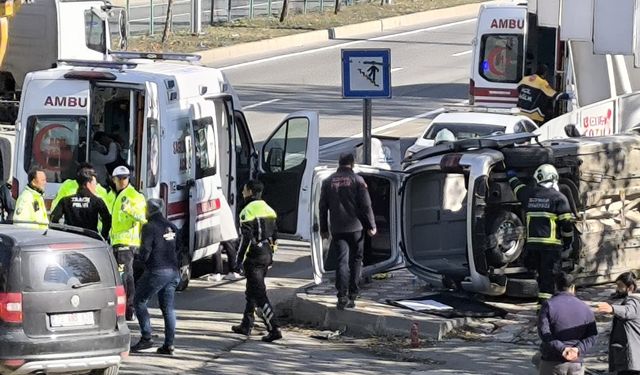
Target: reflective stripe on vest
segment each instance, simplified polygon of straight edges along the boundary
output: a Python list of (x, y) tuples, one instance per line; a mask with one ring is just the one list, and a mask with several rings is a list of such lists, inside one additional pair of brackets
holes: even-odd
[(112, 213), (112, 225), (110, 235), (111, 245), (140, 246), (141, 242), (141, 228), (142, 224), (146, 223), (146, 202), (144, 196), (136, 191), (130, 184), (122, 191), (117, 196), (113, 204)]
[(527, 224), (527, 230), (529, 230), (531, 218), (545, 218), (549, 220), (550, 229), (550, 233), (549, 237), (533, 237), (527, 236), (527, 243), (538, 243), (552, 245), (562, 245), (562, 241), (556, 237), (556, 232), (558, 215), (552, 213), (544, 212), (527, 212), (526, 216)]

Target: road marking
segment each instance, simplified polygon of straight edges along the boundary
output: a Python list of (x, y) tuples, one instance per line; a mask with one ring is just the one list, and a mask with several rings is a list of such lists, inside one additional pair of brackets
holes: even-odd
[(476, 18), (439, 25), (425, 28), (392, 34), (367, 39), (348, 42), (297, 52), (270, 57), (246, 62), (218, 68), (222, 70), (228, 70), (282, 59), (297, 56), (305, 55), (339, 48), (343, 48), (347, 46), (373, 41), (377, 41), (424, 32), (432, 31), (444, 28), (461, 25), (473, 22), (476, 22)]
[(453, 57), (457, 57), (465, 55), (470, 54), (474, 51), (473, 50), (470, 50), (466, 51), (453, 54), (452, 55)]
[[(445, 108), (439, 108), (434, 110), (433, 110), (419, 114), (415, 116), (402, 119), (373, 129), (371, 134), (376, 134), (401, 125), (406, 123), (420, 119), (434, 115), (442, 113), (445, 111)], [(361, 132), (350, 137), (346, 138), (322, 145), (318, 148), (321, 152), (339, 145), (350, 142), (355, 139), (362, 138), (363, 134)]]
[(271, 99), (273, 100), (269, 100), (252, 104), (252, 105), (245, 106), (244, 105), (243, 110), (245, 110), (257, 107), (264, 105), (273, 103), (282, 100), (280, 99)]
[(390, 72), (392, 73), (398, 71), (404, 70), (404, 68), (400, 67), (396, 67), (398, 68), (392, 68)]

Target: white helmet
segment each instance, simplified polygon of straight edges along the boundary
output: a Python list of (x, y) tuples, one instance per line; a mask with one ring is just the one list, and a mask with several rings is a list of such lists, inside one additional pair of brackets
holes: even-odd
[(456, 138), (454, 134), (449, 130), (445, 128), (444, 128), (437, 133), (434, 141), (435, 145), (438, 145), (445, 142), (455, 142)]
[(558, 172), (554, 166), (550, 164), (544, 164), (539, 166), (534, 173), (534, 178), (538, 184), (548, 182), (558, 182), (559, 178)]

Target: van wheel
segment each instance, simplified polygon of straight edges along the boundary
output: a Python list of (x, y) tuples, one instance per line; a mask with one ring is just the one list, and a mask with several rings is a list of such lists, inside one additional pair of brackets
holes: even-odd
[(186, 289), (188, 287), (191, 276), (192, 270), (190, 263), (189, 265), (182, 266), (180, 270), (180, 281), (176, 288), (177, 291), (182, 291)]
[(119, 371), (119, 366), (115, 365), (117, 366), (112, 366), (106, 369), (92, 370), (90, 374), (93, 375), (117, 375)]
[(533, 298), (537, 297), (538, 293), (538, 285), (536, 280), (530, 279), (517, 279), (509, 278), (507, 282), (505, 294), (506, 296), (516, 298)]
[(487, 252), (487, 261), (490, 266), (500, 268), (516, 260), (522, 252), (525, 242), (524, 227), (519, 217), (514, 212), (503, 210), (495, 214), (489, 214), (487, 228), (489, 229), (488, 236), (489, 238)]
[(553, 151), (548, 148), (537, 146), (524, 146), (526, 147), (508, 148), (504, 148), (499, 151), (504, 155), (504, 162), (507, 168), (528, 168), (537, 167), (543, 164), (549, 163), (553, 164)]

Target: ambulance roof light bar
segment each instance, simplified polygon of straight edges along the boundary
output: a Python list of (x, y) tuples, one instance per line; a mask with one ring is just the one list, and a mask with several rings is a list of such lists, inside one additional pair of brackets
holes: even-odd
[(450, 105), (444, 107), (445, 112), (471, 112), (484, 113), (507, 114), (516, 115), (520, 113), (519, 109), (517, 107), (511, 108), (494, 108), (482, 106), (464, 105)]
[(128, 52), (118, 51), (116, 52), (110, 52), (110, 55), (116, 58), (124, 60), (133, 59), (165, 60), (169, 61), (180, 61), (193, 63), (201, 61), (201, 56), (194, 54), (166, 53), (138, 52)]
[(133, 69), (137, 67), (137, 64), (128, 62), (98, 61), (100, 60), (76, 60), (71, 59), (67, 60), (59, 60), (57, 63), (72, 66), (76, 66), (97, 68), (116, 69), (122, 71), (129, 69)]

